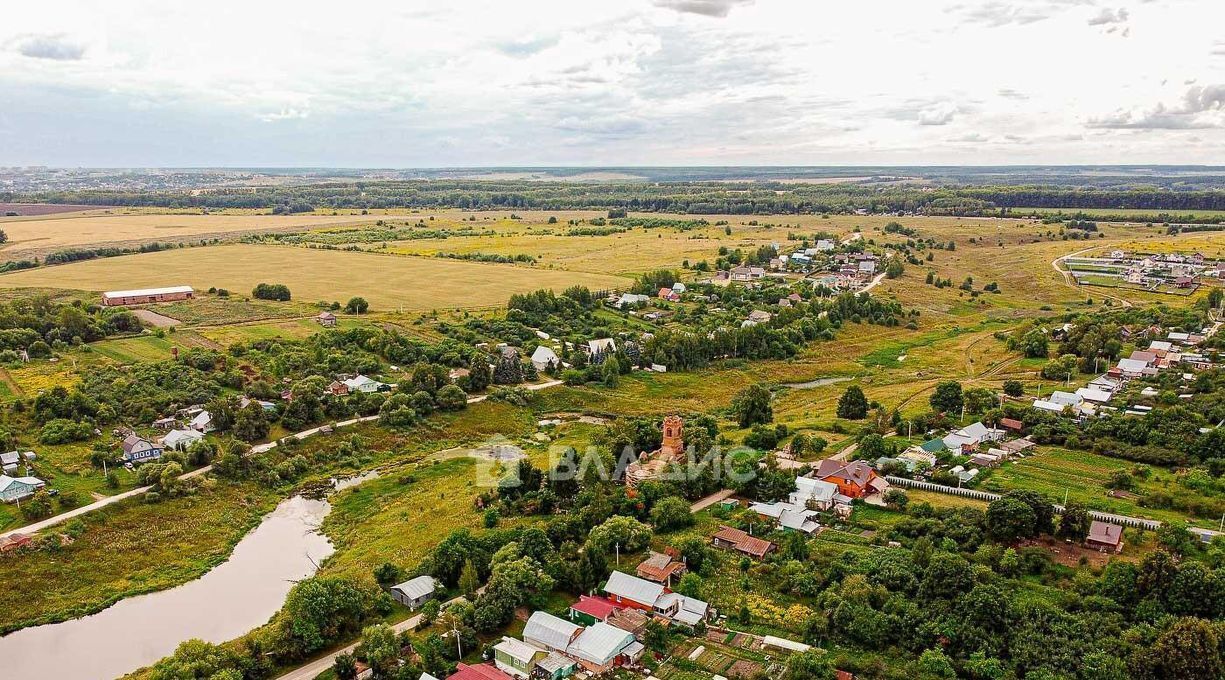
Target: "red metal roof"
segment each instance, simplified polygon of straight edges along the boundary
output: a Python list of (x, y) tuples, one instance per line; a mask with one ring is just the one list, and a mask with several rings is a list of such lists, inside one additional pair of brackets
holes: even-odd
[(488, 664), (468, 665), (461, 662), (457, 667), (457, 672), (447, 677), (447, 680), (514, 680), (513, 677), (498, 669), (494, 666)]
[(602, 621), (621, 608), (611, 601), (602, 597), (580, 596), (580, 600), (570, 606), (572, 610), (594, 617)]

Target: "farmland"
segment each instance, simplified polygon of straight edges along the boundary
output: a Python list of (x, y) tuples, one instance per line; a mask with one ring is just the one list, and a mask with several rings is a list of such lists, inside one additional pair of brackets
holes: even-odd
[(0, 287), (25, 286), (79, 288), (96, 291), (161, 286), (168, 278), (202, 289), (217, 287), (245, 293), (261, 282), (285, 283), (299, 300), (345, 300), (352, 296), (364, 296), (376, 309), (400, 308), (419, 311), (443, 308), (488, 307), (503, 304), (512, 293), (582, 284), (594, 289), (627, 287), (629, 279), (596, 273), (578, 274), (501, 265), (296, 248), (236, 244), (197, 249), (180, 249), (102, 259), (16, 272), (0, 277)]

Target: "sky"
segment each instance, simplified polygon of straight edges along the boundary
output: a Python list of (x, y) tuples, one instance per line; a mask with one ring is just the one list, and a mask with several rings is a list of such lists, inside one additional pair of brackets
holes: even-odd
[(1225, 0), (597, 0), (273, 1), (42, 0), (7, 3), (0, 27), (0, 166), (187, 167), (364, 167), (704, 165), (1220, 164), (1225, 157)]

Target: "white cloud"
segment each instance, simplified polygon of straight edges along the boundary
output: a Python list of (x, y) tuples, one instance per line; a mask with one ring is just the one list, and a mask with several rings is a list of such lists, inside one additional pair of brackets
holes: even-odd
[[(5, 163), (76, 165), (322, 165), (395, 166), (571, 164), (1086, 162), (1213, 162), (1225, 139), (1211, 86), (1191, 97), (1187, 83), (1225, 83), (1225, 59), (1207, 56), (1225, 50), (1218, 26), (1225, 24), (1225, 3), (1055, 0), (879, 0), (863, 3), (714, 0), (621, 0), (605, 3), (535, 0), (514, 3), (353, 0), (343, 5), (317, 0), (284, 4), (226, 0), (192, 4), (137, 0), (45, 0), (10, 4), (0, 25), (0, 91), (7, 93), (0, 139)], [(1191, 127), (1205, 140), (1195, 146), (1184, 143)], [(1009, 134), (1026, 142), (1009, 146)]]
[(1092, 26), (1125, 23), (1128, 19), (1128, 11), (1124, 8), (1120, 8), (1116, 10), (1112, 10), (1109, 8), (1102, 8), (1099, 13), (1095, 15), (1088, 20), (1088, 24)]

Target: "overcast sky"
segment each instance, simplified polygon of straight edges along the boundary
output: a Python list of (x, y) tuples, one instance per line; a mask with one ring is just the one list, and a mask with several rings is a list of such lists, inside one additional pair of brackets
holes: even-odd
[(324, 166), (377, 167), (553, 165), (1221, 163), (1225, 158), (1225, 0), (561, 0), (309, 1), (42, 0), (6, 3), (0, 26), (0, 165), (117, 166)]

